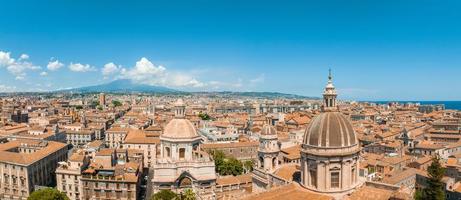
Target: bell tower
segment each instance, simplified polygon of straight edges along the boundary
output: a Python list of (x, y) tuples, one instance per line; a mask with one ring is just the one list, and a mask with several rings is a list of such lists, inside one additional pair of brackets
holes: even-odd
[(322, 111), (326, 112), (337, 111), (337, 106), (336, 101), (337, 95), (336, 90), (333, 84), (332, 80), (332, 76), (331, 69), (329, 69), (328, 83), (327, 84), (324, 90), (323, 97), (323, 102)]

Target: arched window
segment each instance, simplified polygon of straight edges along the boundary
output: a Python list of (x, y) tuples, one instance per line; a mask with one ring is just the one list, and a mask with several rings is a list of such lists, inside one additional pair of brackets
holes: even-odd
[(275, 156), (272, 160), (272, 169), (276, 169), (275, 168), (277, 164), (277, 160)]
[(184, 159), (185, 157), (185, 148), (180, 148), (179, 151), (179, 157), (180, 159)]
[(182, 188), (187, 188), (192, 186), (192, 180), (188, 177), (182, 177), (184, 178), (180, 179), (179, 183), (179, 187)]

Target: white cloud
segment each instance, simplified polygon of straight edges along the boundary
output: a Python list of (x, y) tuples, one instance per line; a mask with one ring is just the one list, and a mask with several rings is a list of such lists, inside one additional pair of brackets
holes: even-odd
[(24, 80), (25, 79), (25, 75), (17, 75), (15, 78), (15, 80)]
[(57, 70), (63, 66), (64, 66), (64, 64), (60, 62), (58, 61), (60, 60), (56, 60), (54, 61), (50, 61), (47, 66), (47, 69), (53, 71)]
[(105, 78), (106, 78), (111, 75), (118, 73), (123, 68), (120, 66), (118, 66), (111, 62), (112, 63), (109, 63), (105, 64), (101, 71), (104, 77)]
[(196, 88), (200, 87), (204, 87), (206, 84), (199, 81), (191, 76), (187, 74), (181, 73), (170, 73), (172, 74), (167, 74), (166, 81), (167, 79), (167, 84), (169, 84), (173, 86), (184, 87), (192, 87)]
[(37, 70), (41, 69), (41, 67), (35, 65), (30, 62), (26, 61), (29, 57), (26, 53), (21, 55), (19, 60), (16, 61), (15, 59), (10, 56), (11, 54), (10, 52), (6, 52), (0, 51), (0, 67), (6, 67), (6, 68), (11, 74), (15, 75), (17, 80), (22, 80), (25, 78), (27, 70)]
[(0, 84), (0, 92), (12, 92), (16, 91), (16, 87), (3, 85)]
[(157, 85), (173, 87), (203, 87), (206, 85), (190, 75), (184, 72), (170, 72), (164, 67), (160, 65), (156, 66), (150, 61), (144, 57), (137, 61), (134, 67), (129, 69), (123, 68), (120, 71), (120, 77), (133, 80), (134, 82), (151, 85)]
[(250, 80), (250, 83), (254, 83), (253, 84), (257, 83), (261, 83), (265, 81), (265, 74), (260, 74), (259, 76), (255, 78)]
[(29, 55), (25, 54), (21, 54), (20, 59), (21, 60), (25, 60), (29, 59)]
[(7, 66), (12, 64), (16, 61), (14, 59), (10, 57), (10, 52), (6, 52), (0, 51), (0, 67), (3, 66)]
[(48, 73), (44, 71), (40, 73), (40, 76), (47, 76), (48, 74)]
[(210, 86), (210, 88), (215, 90), (224, 89), (238, 89), (244, 86), (243, 81), (240, 77), (236, 82), (229, 82), (215, 81), (211, 81), (206, 85)]
[(95, 71), (96, 69), (88, 64), (74, 63), (76, 64), (72, 63), (69, 65), (69, 69), (72, 71), (77, 72), (82, 72)]

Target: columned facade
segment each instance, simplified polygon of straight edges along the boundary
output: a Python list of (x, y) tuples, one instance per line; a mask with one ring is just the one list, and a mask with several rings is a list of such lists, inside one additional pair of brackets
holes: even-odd
[(359, 157), (358, 152), (356, 152), (350, 155), (334, 156), (323, 156), (315, 155), (305, 151), (301, 151), (301, 165), (302, 171), (301, 184), (305, 187), (311, 190), (324, 193), (343, 193), (355, 188), (359, 184), (358, 179)]

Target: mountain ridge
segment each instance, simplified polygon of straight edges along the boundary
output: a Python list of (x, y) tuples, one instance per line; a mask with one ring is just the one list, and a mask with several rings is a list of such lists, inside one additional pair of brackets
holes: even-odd
[(161, 86), (153, 86), (145, 84), (138, 84), (128, 79), (119, 79), (111, 82), (97, 85), (81, 87), (74, 88), (55, 91), (53, 92), (65, 92), (88, 93), (102, 92), (109, 93), (149, 93), (172, 94), (203, 94), (208, 95), (231, 96), (256, 97), (277, 98), (297, 98), (320, 99), (317, 97), (309, 97), (301, 95), (294, 94), (290, 94), (278, 92), (249, 92), (227, 91), (209, 91), (191, 92), (181, 91)]

